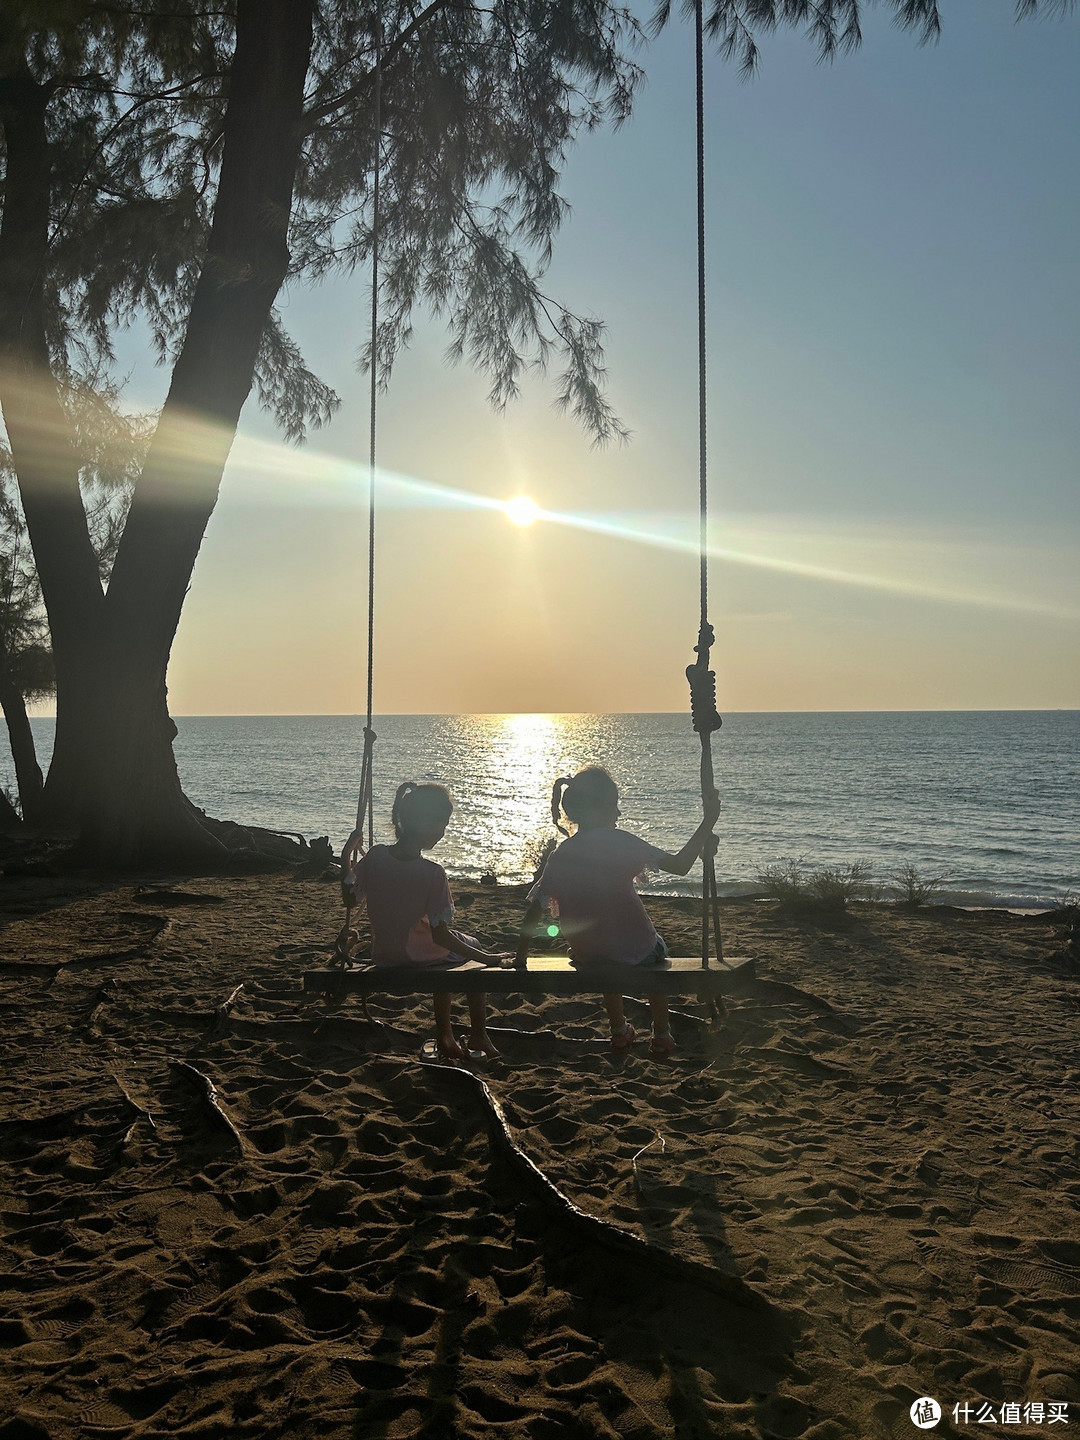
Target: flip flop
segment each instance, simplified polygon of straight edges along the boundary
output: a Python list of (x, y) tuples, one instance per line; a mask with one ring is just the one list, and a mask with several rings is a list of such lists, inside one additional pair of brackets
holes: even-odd
[(459, 1053), (455, 1054), (451, 1051), (436, 1037), (423, 1042), (421, 1049), (421, 1057), (426, 1060), (452, 1064), (467, 1058), (469, 1052), (465, 1048), (459, 1047)]

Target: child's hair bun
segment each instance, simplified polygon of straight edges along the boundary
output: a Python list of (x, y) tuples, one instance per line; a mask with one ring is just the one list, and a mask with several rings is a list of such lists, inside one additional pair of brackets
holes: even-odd
[(618, 789), (608, 770), (599, 766), (587, 766), (572, 777), (560, 777), (553, 786), (551, 805), (553, 822), (564, 835), (570, 835), (561, 822), (559, 814), (565, 814), (569, 819), (577, 823), (586, 814), (596, 808), (618, 803)]
[(418, 784), (412, 781), (407, 781), (398, 786), (390, 817), (397, 837), (401, 839), (411, 825), (433, 818), (448, 818), (453, 810), (453, 802), (445, 786), (433, 783)]

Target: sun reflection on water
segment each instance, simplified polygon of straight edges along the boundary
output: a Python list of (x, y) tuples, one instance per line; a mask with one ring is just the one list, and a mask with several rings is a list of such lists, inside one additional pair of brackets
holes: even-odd
[(478, 777), (473, 799), (478, 832), (485, 837), (480, 864), (500, 876), (530, 873), (534, 864), (531, 852), (553, 833), (548, 799), (555, 779), (577, 765), (581, 746), (580, 723), (592, 717), (554, 714), (508, 714), (469, 717), (480, 733), (476, 735), (486, 774)]
[(474, 878), (491, 871), (504, 883), (526, 882), (535, 871), (543, 843), (558, 838), (549, 810), (553, 781), (593, 763), (608, 767), (620, 788), (624, 827), (665, 848), (679, 849), (697, 821), (697, 740), (686, 723), (669, 736), (670, 716), (644, 721), (647, 727), (659, 726), (664, 737), (636, 747), (625, 745), (626, 716), (579, 713), (542, 713), (406, 717), (379, 727), (381, 752), (376, 775), (376, 829), (378, 840), (388, 839), (386, 822), (396, 786), (404, 778), (448, 784), (456, 805), (446, 837), (432, 856), (453, 874)]

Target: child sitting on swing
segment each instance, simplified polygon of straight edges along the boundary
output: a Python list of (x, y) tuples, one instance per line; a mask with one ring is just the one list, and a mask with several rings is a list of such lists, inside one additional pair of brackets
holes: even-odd
[[(602, 767), (591, 766), (555, 781), (550, 808), (555, 825), (568, 838), (554, 850), (529, 895), (529, 904), (522, 926), (516, 963), (525, 965), (529, 942), (543, 909), (550, 909), (568, 943), (570, 960), (582, 970), (591, 964), (665, 968), (668, 950), (655, 930), (634, 888), (635, 877), (647, 868), (685, 876), (703, 850), (721, 809), (715, 791), (693, 836), (677, 855), (666, 852), (616, 826), (620, 815), (618, 786)], [(653, 1022), (649, 1053), (655, 1058), (668, 1057), (675, 1045), (669, 1029), (667, 995), (658, 992), (647, 997)], [(625, 1018), (621, 993), (602, 996), (610, 1022), (612, 1050), (624, 1054), (634, 1042), (635, 1030)], [(576, 827), (573, 835), (560, 823), (563, 815)]]
[[(468, 960), (496, 963), (505, 957), (482, 950), (449, 926), (455, 915), (446, 873), (441, 866), (423, 857), (421, 851), (433, 848), (444, 836), (454, 807), (448, 791), (441, 785), (409, 782), (398, 787), (391, 816), (397, 839), (393, 845), (374, 845), (355, 864), (349, 864), (347, 846), (343, 880), (358, 904), (366, 902), (372, 940), (372, 960), (375, 965), (412, 965), (448, 968)], [(467, 1051), (492, 1056), (499, 1054), (486, 1029), (486, 995), (469, 994), (471, 1029), (464, 1049), (455, 1038), (452, 1027), (450, 992), (435, 992), (436, 1053), (443, 1059), (464, 1059)]]

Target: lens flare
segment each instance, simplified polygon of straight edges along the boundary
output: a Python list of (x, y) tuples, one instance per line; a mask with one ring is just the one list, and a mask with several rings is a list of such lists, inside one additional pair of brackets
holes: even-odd
[(540, 516), (540, 510), (532, 499), (520, 495), (506, 502), (504, 507), (506, 515), (511, 522), (520, 527), (530, 526)]

